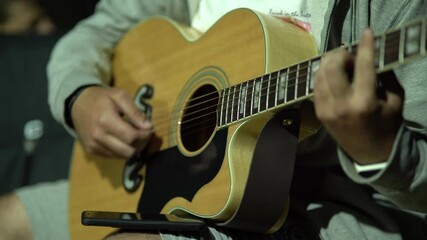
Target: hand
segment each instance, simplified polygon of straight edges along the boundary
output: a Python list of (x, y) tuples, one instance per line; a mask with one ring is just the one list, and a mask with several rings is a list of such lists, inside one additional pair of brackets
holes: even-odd
[(131, 97), (126, 91), (113, 88), (108, 88), (96, 86), (92, 86), (84, 90), (76, 100), (71, 110), (71, 116), (78, 136), (84, 147), (89, 153), (112, 157), (129, 158), (138, 151), (141, 151), (145, 146), (151, 134), (152, 124), (147, 120), (143, 116), (134, 104)]
[[(375, 70), (374, 61), (375, 57), (373, 36), (371, 30), (366, 30), (363, 35), (358, 48), (356, 58), (343, 49), (339, 49), (326, 54), (322, 59), (319, 70), (316, 76), (314, 90), (314, 98), (316, 115), (341, 148), (355, 161), (361, 164), (377, 163), (388, 160), (397, 133), (402, 121), (402, 113), (403, 91), (395, 79), (387, 79), (382, 82), (386, 88), (384, 94), (378, 94), (378, 82)], [(350, 80), (347, 72), (354, 68), (354, 78)]]

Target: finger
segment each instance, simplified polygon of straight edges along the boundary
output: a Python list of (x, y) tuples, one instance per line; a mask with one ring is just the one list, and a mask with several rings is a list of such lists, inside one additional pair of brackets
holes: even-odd
[(135, 153), (136, 149), (130, 145), (126, 144), (116, 137), (110, 134), (107, 134), (106, 136), (101, 139), (100, 139), (98, 143), (104, 148), (109, 150), (114, 156), (122, 158), (129, 158)]
[(330, 92), (329, 86), (327, 82), (328, 79), (325, 75), (324, 71), (319, 70), (316, 75), (315, 79), (314, 90), (313, 88), (314, 102), (316, 116), (320, 119), (322, 119), (324, 115), (327, 115), (328, 111), (328, 107), (332, 105), (332, 96)]
[(111, 158), (114, 157), (118, 157), (114, 154), (108, 149), (103, 146), (99, 144), (97, 144), (96, 148), (92, 149), (90, 152), (93, 154), (100, 155)]
[(349, 78), (347, 72), (347, 67), (353, 62), (353, 58), (348, 52), (343, 49), (338, 49), (328, 54), (328, 55), (325, 59), (324, 71), (327, 78), (328, 87), (331, 94), (336, 98), (342, 98), (348, 96), (348, 91), (350, 87), (350, 83)]
[(140, 129), (136, 128), (117, 114), (112, 114), (107, 117), (104, 117), (105, 120), (101, 121), (101, 124), (103, 128), (107, 133), (112, 135), (116, 137), (123, 142), (129, 145), (133, 143), (134, 141), (139, 140), (143, 140), (147, 138), (150, 133), (149, 130)]
[(374, 96), (376, 91), (377, 85), (375, 67), (374, 61), (375, 61), (374, 43), (372, 30), (367, 29), (363, 32), (361, 40), (359, 44), (356, 57), (355, 68), (355, 76), (354, 83), (356, 93), (370, 96)]
[(113, 94), (113, 99), (115, 103), (119, 109), (135, 127), (142, 129), (151, 129), (151, 122), (145, 119), (145, 118), (141, 112), (135, 105), (130, 96), (127, 92), (123, 91), (117, 91), (116, 94)]

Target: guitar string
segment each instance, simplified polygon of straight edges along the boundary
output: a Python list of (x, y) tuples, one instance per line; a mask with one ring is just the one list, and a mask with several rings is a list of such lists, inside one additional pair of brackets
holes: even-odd
[[(190, 109), (214, 100), (219, 100), (219, 98), (227, 98), (235, 93), (230, 93), (222, 95), (218, 97), (215, 97), (199, 103), (194, 104), (184, 108), (182, 106), (188, 105), (192, 102), (211, 96), (218, 96), (220, 92), (216, 91), (191, 99), (184, 103), (179, 103), (178, 105), (179, 111), (177, 112), (188, 110)], [(165, 108), (161, 109), (158, 114), (160, 119), (165, 115), (177, 113), (170, 110), (178, 106), (173, 106), (167, 109)], [(255, 86), (255, 81), (263, 77), (258, 77), (245, 82), (228, 87), (227, 89), (231, 89), (233, 87), (246, 83), (253, 82), (253, 89)], [(290, 77), (288, 76), (299, 72), (298, 70), (288, 72), (287, 82), (291, 82), (297, 79), (297, 77)], [(262, 81), (265, 82), (275, 80), (282, 76), (279, 76), (271, 78)], [(258, 90), (259, 92), (264, 91), (273, 86), (271, 85), (266, 87), (265, 87)], [(290, 83), (292, 84), (287, 85), (287, 89), (295, 86), (295, 83)], [(298, 78), (307, 76), (307, 73), (303, 73), (306, 75), (299, 74)], [(303, 80), (305, 81), (298, 82), (298, 84), (303, 84), (308, 80)], [(228, 99), (228, 102), (232, 102), (229, 100), (233, 100), (238, 99), (235, 97), (234, 99)], [(301, 68), (299, 70), (307, 69), (309, 68)], [(260, 97), (264, 97), (266, 95), (259, 95)], [(278, 84), (273, 83), (275, 87)], [(275, 93), (275, 92), (270, 92), (268, 94)], [(250, 99), (247, 101), (251, 101)], [(261, 83), (261, 81), (258, 82)], [(264, 84), (259, 84), (262, 85)]]
[[(244, 82), (240, 84), (247, 82), (256, 80), (268, 75), (274, 74), (275, 73), (279, 73), (285, 71), (289, 68), (296, 67), (295, 71), (290, 72), (287, 74), (292, 74), (297, 72), (302, 69), (297, 67), (299, 66), (297, 65), (303, 66), (303, 64), (309, 64), (309, 62), (316, 60), (321, 58), (324, 54), (322, 54), (318, 56), (304, 62), (290, 66), (286, 68), (263, 75)], [(399, 45), (400, 41), (400, 35), (396, 35), (390, 34), (387, 36), (390, 38), (386, 38), (387, 42), (386, 46), (385, 46), (384, 50), (394, 49), (395, 50), (399, 50)], [(354, 45), (345, 46), (344, 48), (350, 52), (348, 53), (355, 54), (357, 49), (358, 44), (354, 44)], [(215, 93), (211, 93), (206, 95), (203, 95), (193, 99), (191, 100), (196, 100), (200, 98), (206, 97), (211, 94), (215, 94), (216, 92)], [(383, 36), (376, 36), (375, 39), (376, 40), (380, 39)], [(375, 51), (379, 52), (379, 49), (375, 49)], [(421, 47), (421, 38), (419, 43)], [(396, 45), (395, 41), (399, 41)], [(238, 84), (237, 84), (233, 86), (235, 86), (240, 85)], [(306, 68), (301, 68), (304, 69), (308, 69)], [(397, 32), (393, 32), (391, 33), (395, 33)], [(307, 67), (309, 66), (304, 66)]]
[[(259, 97), (260, 107), (272, 108), (267, 106), (267, 105), (272, 102), (266, 99), (264, 101), (262, 98), (267, 96), (274, 95), (275, 98), (274, 101), (275, 106), (271, 106), (273, 107), (277, 106), (276, 103), (279, 100), (285, 101), (284, 99), (276, 99), (277, 85), (277, 80), (275, 82), (266, 87), (259, 90), (260, 93), (269, 89), (270, 91), (264, 94), (256, 94), (260, 96)], [(237, 108), (242, 105), (242, 101), (238, 101), (239, 99), (239, 94), (233, 94), (232, 98), (227, 101), (232, 104), (232, 105), (224, 110), (230, 110), (234, 111), (230, 114), (234, 116), (234, 113), (239, 114)], [(200, 112), (208, 109), (214, 107), (216, 108), (215, 112), (216, 112), (218, 105), (214, 105), (216, 106), (211, 106), (204, 109), (199, 110), (196, 112), (191, 112), (190, 114), (186, 114), (186, 116), (192, 115), (194, 113)], [(196, 120), (199, 118), (214, 113), (211, 112), (183, 122), (181, 124)], [(291, 88), (295, 89), (295, 84), (291, 84), (286, 87), (287, 89)], [(287, 101), (291, 101), (303, 96), (298, 96), (298, 94), (294, 94), (296, 98), (286, 100)], [(253, 102), (253, 99), (246, 100), (243, 105)], [(298, 78), (303, 77), (305, 78), (309, 75), (305, 74), (301, 74)], [(306, 79), (305, 81), (299, 82), (296, 84), (300, 85), (307, 82)], [(273, 78), (270, 80), (276, 80), (279, 78), (277, 77)], [(204, 102), (207, 103), (212, 100), (209, 100)], [(304, 96), (307, 95), (304, 91)], [(281, 88), (282, 90), (286, 88)], [(273, 88), (275, 90), (271, 90)], [(287, 102), (282, 102), (285, 103)]]
[[(264, 94), (256, 94), (259, 95), (260, 106), (264, 109), (262, 110), (256, 109), (255, 115), (278, 105), (284, 104), (288, 102), (296, 100), (301, 97), (306, 96), (306, 89), (304, 89), (304, 95), (299, 96), (298, 92), (293, 92), (292, 97), (287, 96), (287, 99), (281, 98), (276, 98), (276, 85), (276, 81), (273, 83), (266, 87), (259, 90), (258, 92), (262, 92), (262, 90), (270, 89), (274, 88), (274, 91), (271, 91)], [(211, 109), (212, 111), (197, 116), (193, 118), (187, 119), (180, 123), (182, 125), (186, 124), (189, 122), (197, 120), (215, 113), (215, 117), (209, 119), (205, 119), (202, 123), (204, 122), (208, 122), (213, 120), (217, 120), (217, 111), (218, 105), (216, 100), (216, 104), (190, 113), (185, 115), (186, 117)], [(230, 123), (242, 119), (241, 114), (237, 112), (237, 107), (242, 101), (235, 101), (239, 99), (238, 94), (235, 94), (232, 99), (228, 99), (228, 102), (231, 103), (227, 108), (221, 110), (225, 112), (228, 110), (232, 110), (229, 114), (226, 118), (227, 119), (231, 118), (229, 116), (233, 116), (233, 121), (228, 122)], [(167, 128), (172, 118), (168, 119), (163, 116), (157, 117), (163, 119), (163, 121), (156, 121), (156, 131), (159, 131), (166, 127)], [(270, 101), (261, 98), (267, 96), (274, 94), (275, 98), (275, 103), (280, 100), (279, 104), (273, 106), (269, 106)], [(307, 74), (301, 74), (297, 78), (307, 78)], [(248, 99), (243, 103), (247, 104), (253, 102), (253, 99)], [(189, 129), (195, 125), (190, 125), (183, 128), (181, 129), (183, 130)], [(295, 84), (289, 84), (286, 88), (295, 88)], [(303, 84), (308, 81), (305, 80), (297, 83), (299, 85)], [(205, 103), (212, 101), (219, 98), (216, 98), (205, 101)], [(289, 80), (296, 80), (296, 77)], [(277, 80), (277, 77), (271, 80)], [(247, 108), (242, 111), (247, 111)], [(178, 115), (175, 119), (178, 120)], [(247, 115), (243, 118), (249, 117)], [(254, 109), (252, 107), (251, 111)], [(249, 116), (253, 114), (252, 112)], [(281, 88), (280, 90), (285, 88)]]
[[(152, 131), (157, 133), (157, 134), (161, 135), (165, 134), (166, 135), (171, 135), (178, 131), (179, 130), (175, 130), (167, 132), (168, 128), (168, 124), (169, 125), (172, 118), (170, 119), (162, 119), (166, 121), (163, 121), (155, 125)], [(214, 121), (212, 120), (217, 120), (217, 114), (216, 116), (217, 110), (216, 112), (217, 105), (214, 105), (215, 109), (216, 110), (209, 113), (204, 114), (203, 116), (208, 116), (214, 113), (215, 113), (215, 117), (214, 117), (207, 119), (203, 119), (203, 121), (199, 121), (195, 124), (186, 126), (186, 127), (181, 128), (181, 132), (187, 130), (204, 123)], [(265, 109), (257, 112), (257, 114), (268, 110), (267, 106)], [(237, 103), (232, 106), (229, 106), (228, 109), (232, 109), (233, 107), (238, 105), (238, 103)], [(185, 121), (186, 122), (197, 120), (195, 118)], [(189, 134), (185, 133), (180, 136), (183, 136), (187, 135)], [(246, 102), (251, 102), (251, 100), (247, 100)], [(198, 116), (197, 119), (201, 118), (202, 117)], [(166, 132), (162, 133), (164, 132), (161, 130), (166, 130)], [(298, 99), (296, 98), (295, 98), (291, 100), (293, 100)], [(183, 125), (184, 121), (180, 124)], [(266, 103), (268, 103), (265, 101), (261, 101)], [(284, 102), (280, 104), (283, 104), (287, 102)], [(216, 121), (215, 124), (212, 124), (216, 126)], [(208, 109), (210, 108), (206, 108), (204, 109)], [(265, 94), (266, 95), (261, 95), (263, 96), (267, 95)], [(236, 121), (238, 120), (233, 120)], [(161, 126), (163, 127), (158, 127)], [(208, 128), (210, 127), (209, 125)]]
[[(290, 69), (293, 67), (295, 68), (295, 71), (286, 72), (288, 77), (287, 81), (290, 82), (299, 79), (303, 77), (307, 77), (308, 71), (304, 72), (297, 76), (295, 73), (302, 70), (308, 69), (309, 63), (308, 61), (299, 64), (299, 68), (297, 64), (288, 68)], [(284, 72), (288, 70), (287, 68), (279, 71), (264, 75), (250, 80), (246, 82), (246, 88), (250, 81), (259, 81), (261, 86), (265, 85), (260, 82), (268, 81), (271, 83), (272, 80), (276, 80), (283, 75), (281, 75), (280, 72)], [(196, 120), (203, 117), (210, 115), (217, 112), (217, 105), (213, 105), (204, 109), (197, 110), (197, 111), (186, 114), (186, 116), (197, 114), (199, 112), (215, 107), (215, 111), (199, 116), (180, 123), (183, 124), (187, 122)], [(275, 87), (275, 90), (260, 95), (260, 98), (270, 94), (272, 95), (276, 93), (277, 80), (272, 84), (268, 85), (264, 88), (259, 89), (260, 92), (264, 91), (267, 89)], [(233, 110), (232, 116), (236, 115), (236, 119), (241, 115), (236, 110), (235, 111), (232, 109), (242, 103), (238, 101), (234, 104), (229, 107), (225, 109), (227, 110), (229, 109)], [(239, 98), (239, 94), (234, 94), (237, 92), (234, 90), (233, 92), (229, 91), (230, 93), (223, 96), (226, 97), (233, 95), (233, 99), (230, 99), (233, 104), (235, 100)], [(217, 97), (215, 98), (209, 99), (204, 102), (199, 103), (195, 104), (183, 109), (184, 110), (194, 107), (198, 105), (203, 104), (220, 98)], [(194, 101), (200, 98), (205, 98), (211, 95), (215, 94), (215, 96), (219, 95), (218, 92), (213, 92), (208, 94), (192, 99), (188, 102)], [(267, 110), (272, 107), (267, 107), (268, 101), (262, 101), (266, 105), (264, 110)], [(298, 93), (294, 93), (294, 97), (292, 100), (299, 98)], [(308, 82), (305, 78), (304, 80), (298, 83), (298, 85)], [(211, 121), (217, 119), (216, 115), (214, 119), (208, 119), (202, 122)], [(160, 121), (155, 125), (160, 126), (164, 124), (164, 123)], [(287, 86), (288, 89), (295, 86), (295, 84), (291, 84)], [(289, 75), (295, 74), (295, 77), (296, 78), (289, 78)], [(243, 86), (244, 83), (234, 85), (234, 87), (239, 86)], [(171, 119), (166, 119), (164, 122), (168, 124)], [(160, 131), (161, 129), (160, 127), (156, 127), (156, 131)], [(262, 78), (269, 75), (269, 79), (264, 79)], [(244, 103), (252, 102), (251, 98)], [(272, 78), (270, 77), (275, 74), (278, 76)], [(261, 113), (262, 111), (257, 110)], [(191, 125), (186, 128), (193, 126)], [(228, 103), (230, 100), (228, 98)], [(237, 119), (235, 121), (240, 120)], [(174, 132), (170, 132), (171, 134)], [(300, 67), (303, 66), (303, 68)], [(392, 47), (394, 46), (389, 46)], [(285, 103), (287, 102), (282, 102)]]
[[(276, 73), (280, 73), (281, 71), (285, 71), (293, 67), (297, 67), (296, 71), (288, 72), (288, 76), (291, 73), (295, 73), (302, 69), (297, 68), (299, 64), (301, 67), (303, 63), (308, 65), (310, 61), (312, 61), (319, 59), (324, 55), (322, 54), (309, 60), (305, 62), (302, 62), (298, 64), (282, 69), (278, 71), (272, 72), (268, 74), (261, 76), (260, 76), (245, 82), (254, 81), (267, 75), (270, 75)], [(385, 50), (393, 48), (393, 49), (399, 46), (399, 44), (393, 44), (396, 40), (400, 40), (400, 34), (396, 35), (392, 34), (389, 34), (387, 39), (389, 44), (385, 48)], [(358, 43), (357, 43), (343, 47), (348, 50), (350, 54), (355, 54), (358, 46)], [(200, 96), (196, 98), (191, 99), (191, 101), (194, 100), (198, 100), (198, 98), (203, 98), (208, 96), (209, 95), (218, 93), (219, 92), (214, 92), (204, 95)], [(377, 36), (376, 35), (375, 40), (377, 40), (383, 37), (384, 36)], [(168, 113), (172, 110), (170, 109), (165, 109), (165, 112)], [(197, 105), (198, 104), (190, 106), (190, 108)], [(374, 50), (379, 51), (379, 48)], [(393, 40), (391, 44), (390, 40)], [(240, 84), (237, 84), (233, 86), (236, 86)], [(308, 68), (303, 68), (303, 69), (307, 69)], [(182, 104), (183, 105), (187, 103)], [(199, 103), (202, 104), (204, 103)], [(182, 109), (185, 110), (187, 109)], [(163, 113), (158, 113), (161, 114)]]
[[(317, 59), (317, 57), (302, 63), (291, 66), (287, 68), (281, 69), (281, 70), (269, 73), (239, 84), (234, 85), (234, 87), (251, 81), (255, 82), (257, 80), (261, 79), (265, 76), (278, 73), (277, 74), (281, 76), (279, 72), (286, 72), (288, 68), (289, 69), (294, 67), (296, 71), (291, 71), (287, 72), (288, 76), (302, 70), (308, 69), (308, 65), (310, 61), (318, 60)], [(207, 94), (194, 98), (187, 102), (183, 103), (181, 103), (182, 106), (198, 99), (207, 97), (210, 95), (218, 95), (218, 92), (214, 92)], [(348, 49), (351, 54), (354, 54), (356, 49), (357, 45), (353, 45), (355, 46), (347, 46), (347, 51)], [(200, 102), (202, 103), (195, 104), (181, 110), (186, 110), (189, 108), (196, 107), (197, 105), (204, 104), (204, 102)], [(399, 40), (398, 37), (399, 36), (392, 35), (390, 36), (394, 37), (386, 40)], [(170, 113), (172, 108), (175, 108), (173, 107), (172, 107), (168, 109), (163, 109), (166, 114)], [(396, 45), (389, 45), (385, 50), (396, 47)], [(270, 78), (266, 80), (269, 81), (277, 79), (278, 78)], [(228, 97), (230, 95), (224, 95), (224, 97)], [(162, 112), (158, 114), (160, 115), (164, 114)], [(295, 80), (296, 78), (294, 79), (290, 79), (287, 81), (291, 80)], [(290, 85), (287, 87), (291, 87), (294, 85)], [(260, 91), (264, 90), (266, 89), (260, 89)], [(380, 49), (376, 49), (377, 52)], [(319, 57), (320, 59), (322, 55), (320, 55)], [(227, 89), (231, 89), (232, 86)], [(211, 99), (207, 101), (212, 101), (212, 99)], [(302, 69), (301, 66), (302, 66), (304, 67)], [(300, 67), (298, 67), (299, 64)]]
[[(218, 120), (216, 113), (214, 117), (206, 119), (202, 119), (202, 121), (197, 121), (197, 123), (196, 124), (192, 124), (185, 127), (181, 128), (181, 131), (186, 131), (186, 133), (181, 134), (181, 136), (185, 136), (194, 133), (194, 131), (188, 132), (187, 133), (187, 130), (194, 128), (196, 129), (196, 131), (200, 131), (207, 128), (211, 128), (212, 125), (216, 127), (217, 123), (216, 120)], [(215, 110), (210, 113), (207, 113), (201, 116), (196, 117), (186, 121), (185, 122), (193, 121), (210, 115), (217, 112)], [(162, 130), (166, 129), (167, 131), (167, 126), (163, 127), (157, 127), (164, 124), (156, 124), (156, 129), (154, 130), (160, 134)], [(209, 123), (213, 121), (215, 119), (215, 123), (206, 127), (204, 128), (195, 128), (196, 127), (205, 123)], [(259, 114), (269, 110), (270, 108), (266, 106), (267, 102), (268, 101), (262, 101), (263, 104), (264, 102), (266, 107), (262, 110), (256, 110), (259, 111), (255, 114)], [(164, 133), (163, 134), (171, 135), (174, 133), (178, 131), (179, 130), (175, 130)], [(234, 120), (228, 123), (232, 123), (237, 121), (248, 117), (249, 116), (244, 116), (246, 117), (236, 119), (232, 119)], [(240, 112), (239, 115), (238, 115), (236, 110), (232, 112), (233, 116), (239, 116), (240, 116)], [(299, 96), (294, 96), (292, 100), (297, 100)], [(278, 105), (284, 104), (290, 101), (290, 100), (285, 101), (281, 103)], [(164, 122), (168, 124), (171, 123), (169, 122), (171, 121)], [(215, 107), (216, 110), (216, 107), (215, 105), (209, 108)], [(239, 104), (235, 104), (234, 106), (235, 106)], [(233, 107), (229, 107), (228, 109), (229, 109)], [(280, 99), (283, 100), (285, 99)]]
[[(397, 39), (392, 38), (389, 38), (388, 41), (383, 44), (387, 47), (384, 47), (385, 50), (392, 48), (396, 51), (395, 47), (397, 46), (391, 44)], [(261, 111), (257, 110), (259, 111), (256, 113), (261, 113), (266, 111), (269, 109), (268, 104), (268, 100), (266, 100), (261, 102), (265, 103), (265, 107), (266, 108)], [(410, 57), (416, 55), (421, 55), (423, 49), (419, 48), (419, 51), (413, 55), (409, 56), (404, 56), (405, 58)], [(201, 122), (198, 122), (197, 125), (203, 124), (203, 123), (217, 119), (216, 115), (215, 118), (211, 119), (207, 119)], [(306, 77), (309, 72), (307, 71), (303, 74), (295, 77), (293, 80), (300, 78), (300, 76)], [(238, 112), (233, 110), (232, 114), (234, 117), (234, 113), (236, 113), (236, 117), (238, 118), (240, 116)], [(207, 128), (211, 128), (213, 126), (211, 125), (208, 126), (197, 130), (196, 131), (200, 131)], [(298, 91), (292, 100), (296, 100), (300, 97), (298, 97)], [(194, 133), (195, 131), (192, 132), (186, 132), (182, 136), (188, 135)], [(237, 106), (241, 103), (237, 102), (236, 104), (232, 105), (231, 109), (237, 105)], [(351, 52), (353, 50), (357, 50), (353, 48), (354, 49), (349, 49), (351, 54), (355, 53), (356, 52)], [(276, 79), (281, 76), (280, 75), (279, 73), (276, 78), (271, 78), (272, 79)], [(386, 65), (391, 64), (396, 61), (392, 61), (394, 62), (386, 63)], [(233, 99), (232, 104), (236, 98), (233, 95)], [(400, 35), (396, 35), (396, 38), (400, 38)], [(191, 125), (188, 127), (192, 127), (197, 126), (195, 125)], [(397, 51), (400, 56), (401, 51)], [(276, 81), (275, 81), (274, 86), (277, 86)], [(270, 89), (271, 85), (266, 87)], [(419, 38), (419, 42), (418, 43), (423, 39)], [(268, 94), (271, 94), (267, 92), (264, 96)], [(298, 85), (299, 84), (301, 83), (296, 81)], [(241, 119), (237, 119), (233, 121), (236, 121)], [(374, 49), (377, 51), (380, 49)], [(288, 101), (286, 101), (282, 103), (286, 103)], [(216, 123), (212, 125), (216, 126)], [(271, 77), (271, 73), (270, 72), (270, 77)], [(239, 96), (237, 96), (238, 100)], [(277, 102), (276, 97), (275, 100)], [(208, 115), (210, 114), (206, 114), (204, 115)], [(290, 68), (293, 67), (292, 65)], [(232, 120), (230, 123), (233, 122)], [(388, 45), (389, 47), (386, 46)], [(308, 68), (308, 63), (307, 66)], [(236, 86), (239, 84), (235, 85)], [(279, 88), (274, 88), (277, 89)], [(242, 90), (237, 90), (240, 91)]]

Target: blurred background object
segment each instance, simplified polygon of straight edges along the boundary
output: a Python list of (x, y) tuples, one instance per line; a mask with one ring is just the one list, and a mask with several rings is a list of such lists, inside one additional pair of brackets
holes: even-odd
[(54, 121), (50, 113), (47, 101), (47, 87), (46, 66), (52, 49), (58, 39), (79, 21), (91, 14), (97, 1), (81, 0), (0, 0), (0, 125), (0, 194), (8, 192), (18, 187), (43, 182), (67, 178), (69, 168), (71, 151), (74, 141), (59, 124)]
[(0, 0), (0, 31), (4, 34), (10, 35), (23, 34), (31, 32), (42, 35), (47, 35), (52, 33), (56, 30), (56, 26), (50, 18), (45, 12), (43, 8), (34, 0)]
[(0, 0), (0, 33), (7, 35), (18, 35), (27, 34), (48, 35), (57, 32), (63, 32), (68, 30), (74, 26), (78, 21), (90, 15), (93, 11), (96, 4), (97, 0)]

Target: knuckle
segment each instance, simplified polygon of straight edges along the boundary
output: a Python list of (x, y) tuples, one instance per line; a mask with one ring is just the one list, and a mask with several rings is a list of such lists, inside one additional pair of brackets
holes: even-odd
[(325, 123), (332, 124), (342, 121), (348, 118), (349, 116), (349, 110), (346, 105), (342, 104), (330, 104), (322, 111), (316, 112), (316, 114), (319, 119), (320, 120)]
[(105, 127), (107, 125), (109, 117), (108, 119), (108, 115), (107, 117), (106, 114), (102, 114), (98, 116), (97, 119), (98, 124), (102, 127)]
[(321, 71), (318, 71), (315, 76), (314, 79), (314, 91), (318, 91), (320, 85), (318, 84), (322, 84), (324, 80), (324, 77)]
[(317, 117), (320, 121), (325, 122), (329, 121), (330, 117), (331, 118), (330, 114), (331, 115), (329, 111), (325, 109), (316, 108), (315, 111)]
[(138, 134), (135, 132), (130, 132), (124, 135), (127, 136), (128, 139), (127, 142), (129, 144), (133, 142), (138, 139)]
[(130, 149), (125, 149), (120, 152), (121, 157), (128, 158), (132, 157), (136, 152), (137, 151), (133, 148), (128, 148)]
[(350, 113), (349, 109), (347, 105), (339, 105), (334, 108), (334, 118), (335, 120), (342, 119), (347, 119), (349, 117)]
[(352, 110), (355, 116), (360, 117), (365, 117), (371, 114), (375, 111), (376, 107), (376, 105), (370, 98), (366, 97), (367, 98), (358, 98), (355, 102), (352, 107)]
[(125, 90), (121, 89), (115, 89), (113, 94), (114, 94), (116, 98), (121, 100), (125, 99), (129, 99), (129, 95)]
[(321, 118), (323, 122), (332, 123), (336, 121), (336, 115), (331, 111), (323, 111), (325, 112), (321, 114)]
[(135, 121), (143, 122), (145, 119), (145, 118), (141, 113), (139, 110), (136, 109), (134, 110), (129, 114), (131, 114), (131, 118)]
[(326, 117), (325, 115), (326, 115), (324, 111), (320, 111), (316, 110), (316, 112), (315, 112), (318, 119), (323, 122), (324, 121)]
[(103, 131), (102, 131), (99, 129), (95, 129), (90, 132), (91, 143), (92, 141), (94, 145), (95, 144), (96, 144), (102, 140), (104, 136)]
[(85, 146), (85, 150), (90, 154), (98, 154), (99, 152), (98, 145), (93, 141), (89, 141)]
[(326, 62), (325, 69), (325, 73), (330, 76), (332, 74), (335, 72), (336, 72), (337, 68), (337, 65), (330, 62), (328, 62), (327, 64)]

